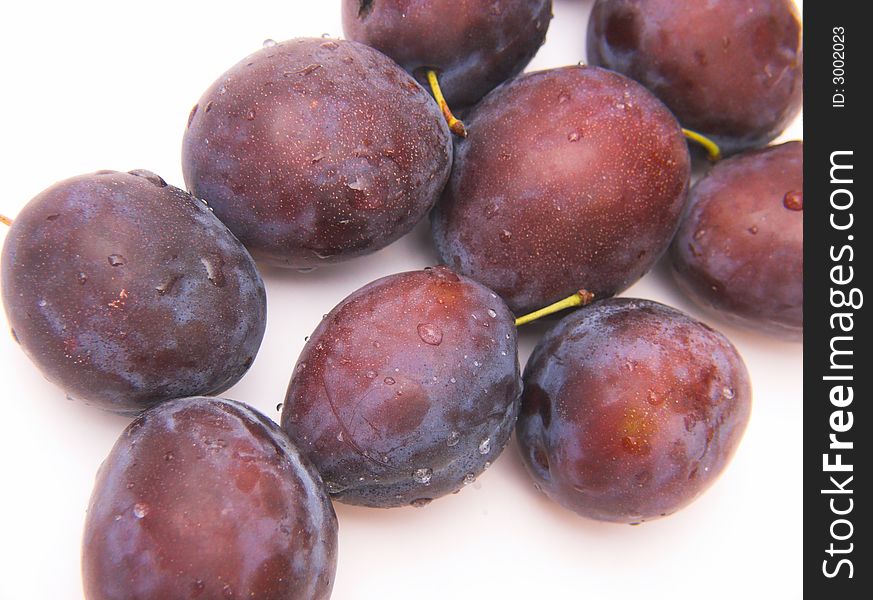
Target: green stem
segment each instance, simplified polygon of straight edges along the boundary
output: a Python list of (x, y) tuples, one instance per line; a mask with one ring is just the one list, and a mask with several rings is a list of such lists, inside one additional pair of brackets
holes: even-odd
[(719, 161), (722, 157), (721, 151), (718, 145), (714, 141), (703, 135), (688, 129), (682, 127), (682, 132), (686, 138), (695, 142), (702, 146), (707, 152), (709, 160), (713, 162)]
[(468, 135), (463, 122), (456, 118), (451, 111), (441, 89), (436, 71), (432, 69), (428, 69), (426, 73), (428, 81), (435, 99), (441, 110), (447, 122), (450, 129), (454, 134), (464, 138)]
[(594, 299), (594, 294), (585, 290), (580, 290), (571, 296), (553, 304), (523, 316), (516, 319), (515, 324), (518, 327), (555, 313), (569, 308), (585, 306), (591, 303)]

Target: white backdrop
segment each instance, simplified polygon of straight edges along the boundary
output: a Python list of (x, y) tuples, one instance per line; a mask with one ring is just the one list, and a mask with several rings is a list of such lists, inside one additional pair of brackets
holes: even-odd
[[(710, 321), (732, 339), (744, 356), (753, 379), (754, 403), (751, 423), (735, 459), (716, 485), (693, 505), (669, 518), (635, 527), (588, 522), (558, 507), (536, 492), (524, 472), (514, 443), (473, 486), (421, 509), (372, 510), (336, 505), (340, 526), (340, 557), (334, 599), (547, 598), (646, 599), (798, 598), (801, 594), (801, 538), (802, 348)], [(3, 58), (0, 212), (13, 217), (28, 200), (56, 180), (100, 169), (148, 169), (181, 186), (180, 141), (190, 108), (216, 77), (265, 40), (341, 33), (338, 0), (227, 3), (201, 0), (140, 2), (82, 1), (7, 4), (0, 19), (0, 54)], [(80, 532), (95, 472), (128, 421), (64, 400), (64, 392), (46, 382), (5, 332), (0, 337), (0, 379), (3, 383), (0, 449), (0, 600), (81, 599)], [(305, 275), (265, 269), (269, 309), (268, 329), (261, 351), (249, 374), (225, 396), (249, 403), (275, 419), (297, 354), (323, 314), (350, 292), (378, 277), (435, 263), (425, 226), (419, 226), (411, 235), (375, 255)], [(583, 58), (589, 0), (557, 0), (547, 42), (528, 70), (572, 64)], [(708, 320), (676, 291), (663, 264), (623, 295), (657, 299)], [(534, 324), (520, 333), (522, 365), (545, 328)], [(781, 139), (802, 138), (800, 118)]]

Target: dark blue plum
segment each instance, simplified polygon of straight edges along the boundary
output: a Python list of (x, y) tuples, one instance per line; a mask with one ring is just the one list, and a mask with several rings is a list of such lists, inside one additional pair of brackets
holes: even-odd
[(182, 164), (188, 190), (205, 200), (258, 260), (282, 267), (314, 268), (374, 252), (408, 233), (427, 214), (444, 187), (451, 168), (451, 141), (447, 125), (431, 96), (393, 61), (371, 48), (355, 42), (317, 38), (292, 40), (263, 48), (231, 68), (206, 91), (192, 111), (184, 137)]
[(49, 380), (63, 388), (68, 395), (116, 412), (134, 413), (165, 400), (192, 395), (221, 393), (239, 380), (253, 363), (263, 337), (266, 317), (265, 289), (250, 254), (202, 202), (151, 173), (103, 171), (62, 181), (38, 195), (17, 216), (6, 238), (2, 258), (3, 303), (16, 340)]
[(469, 484), (502, 450), (513, 429), (519, 407), (520, 387), (514, 319), (501, 299), (484, 286), (441, 267), (383, 277), (353, 293), (327, 315), (309, 339), (294, 370), (282, 412), (281, 425), (320, 471), (332, 496), (340, 502), (377, 507), (421, 505)]
[(620, 298), (600, 302), (565, 317), (538, 344), (525, 369), (523, 405), (518, 424), (517, 437), (525, 464), (538, 487), (553, 500), (583, 516), (599, 520), (636, 524), (673, 513), (694, 500), (713, 483), (732, 458), (747, 424), (751, 405), (751, 389), (745, 365), (733, 345), (720, 333), (676, 310), (651, 301)]

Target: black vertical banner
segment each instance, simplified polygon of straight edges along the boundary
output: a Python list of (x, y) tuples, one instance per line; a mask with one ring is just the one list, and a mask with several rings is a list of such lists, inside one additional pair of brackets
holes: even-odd
[(869, 523), (871, 475), (870, 379), (873, 375), (867, 301), (873, 301), (868, 279), (873, 259), (870, 248), (873, 224), (867, 205), (871, 202), (870, 181), (873, 176), (868, 129), (873, 109), (870, 91), (870, 62), (873, 46), (873, 31), (862, 13), (865, 2), (807, 0), (804, 7), (804, 198), (805, 287), (804, 356), (804, 584), (806, 597), (842, 599), (869, 598), (873, 592)]

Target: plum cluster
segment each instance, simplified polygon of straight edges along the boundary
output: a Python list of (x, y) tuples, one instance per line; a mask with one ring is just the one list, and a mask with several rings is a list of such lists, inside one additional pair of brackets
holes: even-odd
[[(589, 23), (588, 54), (593, 66), (577, 65), (519, 75), (543, 43), (551, 17), (551, 0), (342, 1), (346, 39), (308, 38), (269, 43), (222, 74), (191, 109), (183, 141), (184, 192), (149, 171), (101, 171), (60, 181), (34, 198), (12, 222), (2, 252), (2, 296), (13, 337), (44, 375), (76, 399), (135, 417), (100, 468), (89, 508), (83, 544), (83, 577), (88, 600), (128, 598), (234, 598), (317, 599), (330, 597), (337, 561), (337, 521), (330, 500), (371, 507), (422, 506), (465, 487), (490, 466), (516, 431), (524, 462), (539, 490), (585, 518), (636, 524), (673, 513), (698, 497), (725, 469), (740, 442), (751, 412), (751, 386), (744, 362), (727, 337), (688, 315), (650, 300), (613, 298), (647, 273), (667, 251), (679, 286), (696, 302), (728, 320), (787, 337), (802, 337), (802, 141), (764, 148), (796, 114), (802, 98), (801, 24), (789, 0), (747, 1), (597, 0)], [(238, 382), (255, 360), (266, 327), (266, 293), (256, 263), (307, 270), (375, 252), (403, 236), (428, 215), (439, 266), (385, 276), (350, 294), (319, 322), (293, 368), (278, 425), (246, 405), (216, 397)], [(558, 322), (539, 342), (521, 377), (516, 327), (542, 314), (587, 304)], [(731, 154), (692, 187), (688, 135)]]

